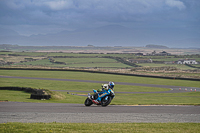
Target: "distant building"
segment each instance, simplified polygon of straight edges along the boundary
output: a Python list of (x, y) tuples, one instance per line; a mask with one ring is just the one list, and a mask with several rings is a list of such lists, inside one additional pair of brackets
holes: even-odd
[(197, 60), (191, 59), (180, 59), (182, 60), (178, 60), (177, 63), (178, 64), (197, 64), (199, 63), (195, 61)]
[(136, 56), (143, 56), (143, 53), (135, 53)]
[(172, 54), (170, 53), (166, 53), (168, 52), (164, 51), (159, 53), (158, 54), (162, 56), (168, 56)]

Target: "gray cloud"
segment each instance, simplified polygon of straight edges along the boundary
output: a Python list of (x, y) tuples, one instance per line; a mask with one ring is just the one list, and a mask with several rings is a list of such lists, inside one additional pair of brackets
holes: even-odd
[(166, 5), (167, 5), (171, 7), (175, 7), (179, 9), (180, 10), (182, 10), (186, 8), (186, 7), (183, 2), (182, 2), (178, 0), (166, 0)]
[(178, 28), (182, 28), (186, 29), (190, 31), (199, 31), (200, 29), (199, 25), (200, 21), (200, 2), (197, 0), (0, 0), (0, 27), (5, 28), (12, 29), (24, 35), (53, 33), (58, 32), (64, 30), (73, 30), (81, 28), (90, 28), (102, 26), (112, 24), (116, 24), (125, 26), (131, 28), (135, 28), (140, 29), (149, 28), (156, 31), (156, 28), (169, 29)]
[[(83, 21), (102, 21), (115, 22), (116, 20), (121, 21), (137, 21), (139, 16), (147, 15), (151, 14), (158, 12), (168, 12), (166, 7), (172, 8), (176, 7), (180, 10), (184, 10), (186, 7), (183, 2), (176, 0), (155, 0), (151, 1), (147, 0), (122, 0), (124, 1), (118, 0), (31, 0), (33, 1), (27, 0), (10, 0), (1, 2), (2, 5), (8, 7), (8, 9), (4, 10), (5, 15), (4, 16), (4, 20), (9, 19), (9, 17), (14, 17), (14, 22), (20, 21), (22, 24), (24, 19), (28, 20), (23, 23), (31, 23), (32, 21), (36, 24), (42, 22), (43, 24), (43, 19), (47, 20), (49, 24), (50, 23), (60, 23), (60, 21), (64, 21), (75, 22), (79, 19)], [(85, 22), (88, 23), (90, 22)]]

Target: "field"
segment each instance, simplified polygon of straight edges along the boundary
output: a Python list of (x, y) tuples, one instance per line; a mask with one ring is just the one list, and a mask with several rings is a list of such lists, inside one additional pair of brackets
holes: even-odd
[(114, 133), (118, 132), (119, 133), (124, 132), (128, 133), (135, 132), (145, 132), (152, 133), (157, 132), (161, 133), (166, 132), (176, 132), (193, 133), (197, 133), (200, 129), (200, 124), (198, 123), (114, 123), (116, 124), (108, 123), (106, 124), (102, 123), (94, 124), (90, 123), (84, 124), (86, 123), (3, 123), (5, 124), (0, 124), (0, 129), (2, 133), (13, 132), (17, 133), (30, 132), (55, 132), (76, 133), (83, 133), (94, 132), (98, 131), (100, 133), (108, 132), (110, 133)]
[(148, 47), (123, 47), (119, 46), (113, 47), (108, 47), (110, 46), (104, 47), (86, 46), (21, 46), (17, 45), (1, 44), (0, 46), (0, 50), (5, 51), (23, 52), (21, 51), (30, 52), (52, 52), (63, 53), (61, 52), (70, 53), (137, 53), (142, 52), (145, 54), (153, 52), (155, 49), (157, 53), (158, 52), (166, 51), (174, 55), (184, 55), (199, 54), (200, 50), (197, 48), (186, 49), (178, 48), (168, 48), (160, 46)]
[[(106, 84), (109, 81), (119, 82), (138, 83), (152, 84), (165, 85), (183, 86), (194, 87), (200, 87), (199, 82), (197, 81), (187, 81), (168, 79), (160, 79), (140, 77), (131, 76), (127, 76), (107, 74), (99, 74), (82, 72), (58, 71), (50, 71), (12, 70), (0, 70), (0, 75), (9, 76), (34, 77), (46, 78), (65, 79), (93, 80), (96, 81), (105, 81)], [(163, 104), (170, 105), (168, 104), (185, 105), (199, 105), (200, 97), (200, 92), (191, 92), (183, 93), (174, 93), (142, 94), (126, 94), (116, 93), (116, 97), (111, 104), (120, 105), (124, 104), (129, 105), (148, 105), (155, 104), (159, 105)], [(79, 92), (75, 91), (92, 91), (92, 89), (97, 89), (101, 87), (101, 84), (95, 83), (76, 82), (62, 81), (35, 80), (27, 79), (15, 79), (9, 80), (5, 78), (1, 78), (1, 82), (2, 82), (0, 86), (10, 86), (27, 87), (38, 88), (36, 89), (42, 88), (50, 90), (70, 90), (70, 93), (77, 94), (87, 95), (87, 93)], [(62, 92), (63, 96), (62, 98), (47, 100), (46, 101), (36, 100), (29, 99), (31, 95), (23, 92), (14, 92), (3, 90), (1, 90), (1, 100), (15, 101), (26, 102), (50, 102), (73, 103), (78, 103), (82, 104), (86, 98), (79, 96), (75, 95), (67, 94), (67, 92)], [(119, 85), (116, 84), (115, 89), (116, 92), (147, 92), (166, 91), (170, 90), (167, 88), (147, 87), (141, 86)], [(17, 97), (18, 95), (23, 95), (18, 99)], [(10, 96), (6, 95), (10, 92)], [(21, 99), (22, 96), (25, 97)]]
[[(54, 68), (61, 69), (77, 69), (99, 71), (105, 71), (125, 73), (129, 73), (146, 75), (161, 76), (177, 77), (186, 78), (200, 78), (200, 64), (184, 65), (186, 64), (177, 64), (176, 62), (181, 59), (194, 59), (198, 62), (200, 62), (200, 54), (184, 55), (179, 55), (157, 56), (147, 55), (149, 56), (139, 56), (134, 53), (88, 53), (88, 50), (86, 53), (82, 53), (56, 52), (0, 52), (0, 67), (8, 68), (12, 67), (17, 68), (46, 68), (50, 69)], [(152, 62), (148, 62), (151, 58)]]
[[(200, 61), (199, 50), (169, 49), (169, 52), (176, 55), (166, 56), (136, 56), (132, 51), (139, 52), (145, 51), (147, 53), (151, 53), (153, 49), (136, 48), (138, 49), (102, 48), (96, 51), (92, 48), (86, 48), (98, 53), (81, 53), (83, 48), (74, 48), (64, 49), (61, 53), (62, 48), (56, 50), (52, 48), (53, 53), (46, 49), (40, 50), (34, 48), (30, 51), (20, 52), (20, 48), (9, 52), (0, 52), (0, 67), (5, 68), (54, 68), (72, 70), (70, 69), (104, 71), (150, 75), (166, 76), (173, 77), (200, 78), (199, 64), (190, 66), (173, 64), (165, 64), (164, 62), (176, 61), (180, 59), (191, 58)], [(199, 132), (200, 128), (199, 123), (114, 123), (101, 124), (91, 123), (55, 123), (4, 123), (0, 124), (0, 130), (2, 133), (11, 132), (80, 132), (131, 132), (188, 132)], [(0, 101), (28, 102), (47, 103), (68, 103), (83, 104), (87, 94), (86, 92), (75, 92), (78, 91), (92, 91), (92, 89), (97, 89), (101, 87), (101, 84), (97, 83), (74, 82), (62, 81), (27, 79), (20, 79), (0, 78), (0, 87), (10, 86), (23, 87), (29, 87), (39, 89), (46, 89), (51, 90), (54, 96), (49, 100), (38, 100), (30, 99), (30, 94), (20, 91), (0, 90)], [(57, 71), (15, 70), (0, 70), (0, 76), (7, 76), (30, 77), (62, 79), (90, 80), (97, 81), (105, 81), (106, 84), (109, 81), (119, 82), (152, 84), (176, 86), (195, 87), (200, 88), (199, 81), (153, 78), (107, 74), (69, 71)], [(111, 103), (113, 105), (200, 105), (200, 92), (166, 93), (150, 93), (142, 94), (116, 93), (119, 92), (146, 92), (169, 91), (169, 88), (148, 87), (140, 86), (122, 85), (116, 84), (115, 87), (116, 96)], [(160, 70), (156, 71), (136, 70), (137, 67), (134, 65), (143, 66), (139, 68), (144, 68), (148, 67), (153, 68), (172, 67), (177, 69), (173, 71)], [(145, 60), (152, 59), (154, 63), (130, 63), (128, 59)], [(67, 90), (61, 93), (55, 90)], [(121, 53), (113, 53), (117, 51)], [(125, 52), (131, 51), (129, 54)]]

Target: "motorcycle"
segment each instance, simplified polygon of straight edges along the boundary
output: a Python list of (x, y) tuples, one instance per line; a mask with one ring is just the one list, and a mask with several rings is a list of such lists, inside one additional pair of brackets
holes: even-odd
[(109, 88), (108, 90), (103, 90), (100, 92), (99, 93), (95, 90), (93, 90), (94, 94), (92, 95), (91, 96), (89, 92), (88, 95), (87, 99), (86, 99), (84, 104), (86, 105), (84, 106), (91, 106), (92, 104), (101, 105), (103, 107), (104, 107), (110, 104), (112, 100), (115, 96), (115, 94), (113, 90)]

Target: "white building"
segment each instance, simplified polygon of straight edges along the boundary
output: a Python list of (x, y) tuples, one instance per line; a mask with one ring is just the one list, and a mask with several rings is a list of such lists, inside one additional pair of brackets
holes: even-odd
[(197, 64), (199, 63), (195, 61), (197, 60), (191, 59), (181, 59), (183, 60), (179, 60), (178, 59), (177, 64)]

